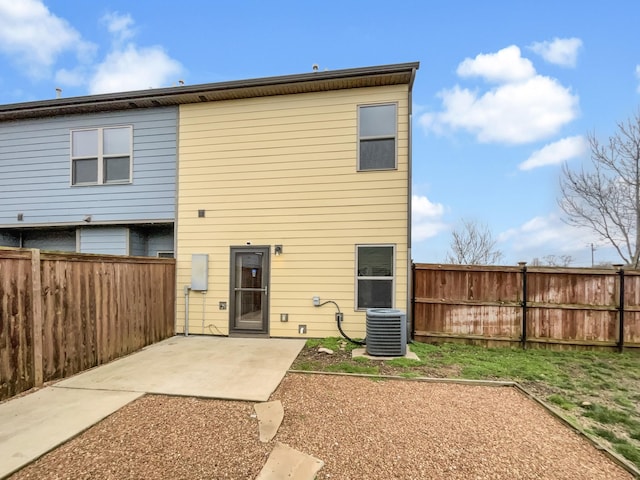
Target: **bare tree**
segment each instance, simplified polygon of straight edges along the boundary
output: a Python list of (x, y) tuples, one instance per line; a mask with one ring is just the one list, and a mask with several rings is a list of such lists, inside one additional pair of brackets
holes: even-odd
[(570, 266), (574, 261), (573, 256), (569, 255), (554, 255), (553, 254), (544, 256), (542, 259), (536, 257), (531, 261), (530, 266), (545, 266), (566, 267)]
[(591, 168), (587, 170), (583, 167), (580, 171), (573, 171), (565, 164), (562, 169), (560, 206), (566, 215), (565, 221), (569, 224), (590, 229), (614, 247), (621, 259), (634, 268), (638, 268), (640, 253), (640, 111), (625, 122), (618, 122), (615, 134), (611, 136), (606, 144), (600, 143), (593, 133), (588, 135), (591, 155)]
[(462, 219), (460, 226), (453, 230), (451, 244), (451, 252), (447, 254), (446, 262), (454, 264), (482, 265), (497, 264), (503, 257), (502, 252), (494, 247), (497, 243), (487, 225), (481, 224), (474, 220)]

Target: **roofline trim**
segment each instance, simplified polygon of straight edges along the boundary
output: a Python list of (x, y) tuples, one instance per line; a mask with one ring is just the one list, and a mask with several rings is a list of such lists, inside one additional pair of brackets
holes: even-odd
[(419, 62), (405, 63), (315, 72), (213, 83), (167, 87), (151, 89), (93, 95), (51, 99), (28, 102), (0, 105), (0, 119), (4, 116), (11, 116), (11, 113), (45, 111), (56, 108), (72, 109), (78, 107), (141, 100), (152, 101), (158, 99), (175, 97), (179, 103), (189, 103), (179, 101), (180, 96), (211, 92), (296, 84), (363, 77), (406, 73), (408, 77), (407, 83), (411, 88), (415, 72), (419, 67)]

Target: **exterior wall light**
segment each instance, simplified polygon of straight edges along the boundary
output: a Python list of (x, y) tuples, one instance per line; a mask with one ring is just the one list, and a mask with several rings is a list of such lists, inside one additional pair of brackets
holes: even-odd
[(276, 244), (274, 248), (274, 253), (277, 257), (278, 256), (282, 255), (283, 251), (283, 245), (279, 244)]

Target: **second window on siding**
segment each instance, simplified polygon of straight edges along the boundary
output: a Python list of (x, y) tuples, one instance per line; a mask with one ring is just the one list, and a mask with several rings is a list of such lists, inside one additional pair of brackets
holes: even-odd
[(380, 170), (395, 169), (397, 165), (396, 158), (396, 130), (396, 104), (384, 104), (380, 105), (360, 106), (358, 110), (358, 170)]
[(76, 130), (71, 131), (71, 185), (88, 185), (118, 183), (129, 183), (131, 179), (131, 161), (132, 127), (127, 126), (123, 127), (110, 127)]
[(392, 308), (394, 301), (394, 268), (395, 258), (393, 245), (357, 245), (356, 250), (356, 309), (361, 310), (369, 308)]

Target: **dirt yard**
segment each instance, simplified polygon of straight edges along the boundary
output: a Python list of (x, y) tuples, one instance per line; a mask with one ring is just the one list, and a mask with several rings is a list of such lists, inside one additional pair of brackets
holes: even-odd
[(584, 438), (567, 427), (537, 404), (513, 388), (370, 379), (358, 377), (289, 373), (271, 398), (281, 400), (285, 410), (284, 422), (272, 443), (260, 444), (252, 403), (148, 395), (127, 406), (64, 445), (12, 476), (12, 480), (35, 479), (178, 479), (252, 479), (257, 476), (273, 446), (273, 442), (278, 441), (323, 460), (325, 465), (318, 475), (318, 479), (552, 479), (631, 480), (632, 476), (613, 462)]

